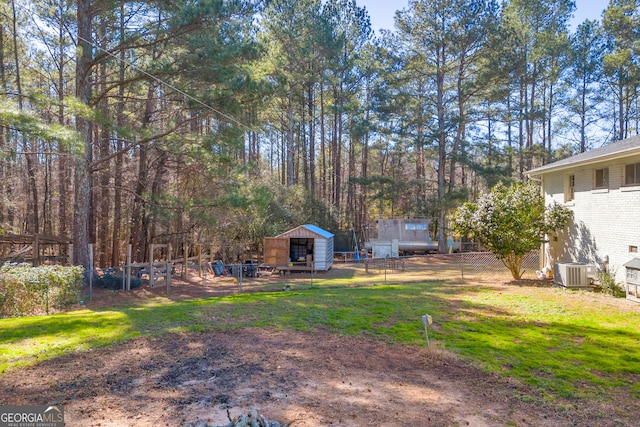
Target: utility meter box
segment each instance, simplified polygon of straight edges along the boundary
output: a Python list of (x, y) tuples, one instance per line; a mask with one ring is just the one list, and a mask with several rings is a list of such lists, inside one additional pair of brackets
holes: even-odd
[(431, 325), (432, 323), (432, 318), (430, 315), (426, 314), (424, 315), (422, 315), (422, 319), (423, 325)]

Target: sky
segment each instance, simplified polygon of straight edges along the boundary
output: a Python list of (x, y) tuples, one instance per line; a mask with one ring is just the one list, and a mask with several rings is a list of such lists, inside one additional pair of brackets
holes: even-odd
[[(357, 0), (357, 5), (366, 7), (370, 16), (373, 29), (379, 34), (379, 29), (385, 29), (394, 30), (394, 21), (395, 11), (408, 7), (408, 0)], [(600, 20), (602, 11), (607, 7), (609, 0), (575, 0), (576, 4), (576, 10), (570, 24), (572, 32), (581, 23), (586, 19), (596, 19)]]

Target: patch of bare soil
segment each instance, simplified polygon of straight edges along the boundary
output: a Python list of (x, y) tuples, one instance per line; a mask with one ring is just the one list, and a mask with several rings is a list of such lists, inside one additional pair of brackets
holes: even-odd
[(341, 336), (323, 332), (311, 333), (258, 329), (243, 329), (230, 332), (175, 334), (154, 338), (141, 338), (111, 347), (68, 355), (5, 374), (0, 379), (0, 405), (18, 404), (43, 405), (56, 403), (64, 405), (66, 426), (181, 426), (201, 420), (212, 425), (228, 424), (227, 411), (234, 417), (255, 409), (270, 419), (299, 426), (556, 426), (635, 426), (640, 403), (623, 398), (605, 403), (584, 405), (569, 401), (544, 404), (533, 390), (516, 382), (485, 373), (473, 366), (440, 350), (388, 344), (370, 339)]

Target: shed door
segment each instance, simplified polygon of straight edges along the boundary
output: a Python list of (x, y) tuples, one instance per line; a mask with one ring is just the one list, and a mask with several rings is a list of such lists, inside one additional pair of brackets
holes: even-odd
[(287, 266), (289, 263), (289, 238), (267, 238), (264, 239), (264, 260), (265, 264), (273, 266)]

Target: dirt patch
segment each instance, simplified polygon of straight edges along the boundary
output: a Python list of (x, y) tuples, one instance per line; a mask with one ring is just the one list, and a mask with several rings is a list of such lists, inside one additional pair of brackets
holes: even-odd
[[(337, 335), (322, 331), (310, 333), (268, 329), (240, 329), (235, 331), (162, 335), (158, 338), (141, 338), (107, 348), (84, 351), (41, 362), (33, 366), (3, 374), (0, 378), (0, 405), (28, 404), (33, 405), (63, 404), (67, 426), (180, 426), (202, 420), (221, 426), (228, 424), (227, 411), (234, 417), (256, 408), (268, 418), (285, 422), (294, 420), (294, 426), (561, 426), (636, 426), (640, 400), (620, 392), (601, 401), (559, 400), (549, 403), (534, 390), (511, 379), (483, 372), (473, 365), (442, 350), (411, 346), (391, 345), (371, 339)], [(175, 280), (168, 296), (165, 287), (146, 287), (125, 293), (96, 289), (89, 309), (160, 300), (174, 300), (259, 291), (268, 288), (280, 289), (282, 285), (276, 277), (248, 281), (240, 287), (232, 278)], [(513, 282), (503, 277), (492, 281), (485, 276), (481, 286), (509, 292), (536, 295), (540, 287), (552, 286), (549, 282), (525, 281)], [(640, 312), (640, 305), (612, 299), (603, 295), (589, 294), (590, 301), (601, 306)], [(583, 293), (556, 290), (562, 299), (584, 298)], [(340, 277), (351, 272), (336, 266), (325, 277)], [(457, 282), (451, 286), (471, 286)]]
[(142, 338), (111, 347), (68, 355), (5, 374), (0, 380), (0, 404), (64, 404), (67, 426), (177, 426), (203, 419), (217, 425), (227, 424), (227, 410), (233, 417), (255, 408), (272, 420), (295, 421), (294, 426), (404, 426), (408, 425), (449, 426), (455, 425), (486, 426), (512, 425), (525, 426), (565, 426), (572, 425), (629, 426), (637, 424), (631, 415), (640, 409), (639, 402), (631, 400), (587, 405), (568, 401), (545, 405), (533, 390), (512, 380), (485, 373), (470, 364), (443, 351), (410, 346), (390, 345), (375, 340), (334, 335), (327, 332), (308, 333), (259, 329), (243, 329), (230, 332), (171, 334), (156, 339)]

